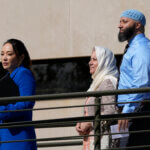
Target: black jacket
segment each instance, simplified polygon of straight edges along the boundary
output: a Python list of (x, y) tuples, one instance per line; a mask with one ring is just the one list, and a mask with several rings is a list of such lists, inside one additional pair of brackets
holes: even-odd
[[(17, 86), (14, 82), (10, 77), (8, 73), (6, 75), (0, 79), (0, 97), (4, 97), (19, 96), (20, 95), (19, 92), (19, 90)], [(3, 104), (7, 105), (7, 103), (3, 102), (5, 103), (1, 103), (0, 105), (5, 105)]]

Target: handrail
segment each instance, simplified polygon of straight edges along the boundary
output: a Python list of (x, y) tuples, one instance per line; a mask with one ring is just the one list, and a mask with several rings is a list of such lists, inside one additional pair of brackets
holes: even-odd
[(34, 101), (51, 100), (58, 100), (74, 98), (88, 97), (90, 96), (97, 97), (109, 95), (127, 94), (136, 93), (148, 93), (150, 92), (150, 88), (148, 87), (144, 88), (138, 88), (128, 89), (112, 90), (103, 91), (89, 92), (78, 92), (70, 93), (54, 94), (38, 95), (28, 96), (24, 96), (8, 97), (0, 98), (0, 103), (10, 103), (20, 101)]
[[(65, 118), (53, 119), (41, 120), (33, 121), (15, 122), (11, 122), (0, 124), (0, 129), (3, 128), (10, 128), (34, 126), (36, 128), (44, 128), (69, 127), (74, 126), (78, 122), (87, 122), (85, 121), (94, 122), (95, 120), (95, 123), (98, 122), (105, 120), (116, 120), (120, 119), (145, 118), (150, 118), (150, 112), (146, 113), (142, 112), (144, 113), (136, 113), (120, 114), (104, 115), (100, 115), (100, 117), (94, 119), (94, 116), (84, 117), (77, 117)], [(141, 88), (137, 89), (133, 89), (113, 90), (97, 92), (85, 92), (67, 93), (57, 94), (37, 95), (32, 96), (16, 97), (8, 97), (0, 98), (0, 103), (10, 103), (20, 101), (42, 101), (44, 100), (49, 101), (66, 99), (67, 100), (74, 98), (85, 97), (93, 96), (94, 97), (99, 97), (109, 95), (127, 94), (128, 93), (132, 94), (133, 93), (145, 93), (149, 92), (150, 94), (150, 88)], [(62, 146), (81, 145), (83, 141), (68, 141), (70, 142), (42, 143), (38, 143), (38, 147), (49, 147)], [(60, 109), (69, 108), (84, 107), (84, 105), (77, 105), (75, 106), (71, 106), (51, 107), (44, 108), (28, 109), (3, 111), (0, 111), (0, 113), (14, 112), (21, 111), (33, 111), (51, 109)], [(81, 139), (85, 136), (74, 136), (70, 137), (57, 137), (53, 138), (33, 139), (27, 139), (22, 141), (35, 141), (35, 140), (39, 142), (43, 141), (68, 140), (72, 139), (73, 140)], [(107, 135), (112, 133), (102, 134), (97, 134), (97, 132), (94, 133), (96, 134), (90, 136), (100, 137), (102, 135)], [(133, 103), (140, 103), (141, 101), (136, 101), (134, 102), (124, 102), (118, 103), (116, 104)], [(135, 131), (129, 133), (131, 133), (150, 132), (150, 130), (146, 130), (142, 131)], [(0, 142), (0, 143), (19, 142), (23, 142), (18, 140), (19, 141), (6, 141)], [(91, 106), (99, 106), (96, 108), (100, 108), (98, 103), (93, 105), (89, 105), (86, 107)], [(100, 104), (103, 105), (112, 105), (117, 103), (110, 103), (108, 104)], [(146, 100), (141, 102), (150, 102), (150, 100)], [(125, 149), (131, 149), (131, 147), (129, 147)], [(121, 148), (115, 148), (115, 150), (119, 149)], [(150, 147), (150, 146), (144, 146), (146, 147)], [(138, 150), (138, 147), (134, 147), (137, 148)], [(96, 140), (99, 141), (101, 140)]]
[[(53, 119), (41, 120), (35, 121), (13, 122), (0, 124), (0, 129), (3, 128), (7, 128), (22, 127), (35, 126), (35, 128), (41, 128), (41, 126), (50, 126), (48, 127), (53, 128), (57, 126), (57, 125), (61, 127), (62, 127), (63, 124), (65, 128), (65, 124), (68, 128), (68, 126), (73, 126), (78, 122), (84, 122), (82, 121), (87, 122), (94, 121), (94, 116), (88, 116), (86, 117), (73, 117), (69, 118)], [(126, 119), (130, 119), (137, 118), (135, 119), (142, 118), (149, 118), (150, 116), (150, 112), (144, 112), (142, 113), (134, 113), (120, 114), (104, 115), (102, 115), (100, 120), (103, 121), (106, 120), (113, 120), (124, 119), (122, 118)], [(98, 121), (99, 121), (99, 120), (95, 120)]]

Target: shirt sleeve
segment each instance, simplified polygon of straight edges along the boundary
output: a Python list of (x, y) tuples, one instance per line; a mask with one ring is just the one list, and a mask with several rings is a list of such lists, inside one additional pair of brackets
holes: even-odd
[[(132, 87), (130, 88), (137, 88), (148, 87), (149, 85), (149, 59), (145, 55), (140, 53), (136, 53), (133, 57), (131, 62), (132, 68), (132, 84), (131, 82)], [(123, 113), (129, 113), (134, 112), (136, 108), (140, 106), (140, 103), (128, 103), (127, 105), (126, 103), (123, 109)], [(136, 101), (139, 101), (144, 100), (144, 93), (136, 93), (134, 94), (129, 94), (129, 98), (128, 100), (129, 102), (134, 101), (132, 102)], [(141, 48), (139, 51), (143, 51)]]
[[(17, 85), (19, 89), (20, 96), (29, 96), (35, 94), (35, 82), (34, 78), (32, 74), (29, 70), (25, 70), (23, 71), (18, 73), (17, 76), (17, 81), (16, 79)], [(0, 106), (0, 111), (15, 110), (25, 109), (29, 108), (33, 108), (35, 102), (27, 101), (23, 102), (17, 102), (14, 104), (9, 104), (5, 106)], [(0, 113), (0, 118), (1, 120), (12, 119), (18, 117), (24, 116), (26, 112), (9, 112), (5, 113)]]

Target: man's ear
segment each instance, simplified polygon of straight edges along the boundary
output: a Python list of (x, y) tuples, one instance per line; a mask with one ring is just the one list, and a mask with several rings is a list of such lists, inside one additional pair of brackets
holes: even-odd
[(136, 28), (137, 30), (141, 29), (141, 25), (142, 26), (140, 22), (136, 22)]

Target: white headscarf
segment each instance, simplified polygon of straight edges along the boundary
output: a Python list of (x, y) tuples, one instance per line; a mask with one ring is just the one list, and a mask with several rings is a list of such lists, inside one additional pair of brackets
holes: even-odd
[(102, 81), (106, 79), (110, 79), (112, 82), (115, 88), (117, 84), (117, 79), (119, 75), (116, 65), (116, 60), (113, 53), (109, 49), (98, 46), (95, 46), (94, 49), (96, 53), (96, 56), (98, 61), (98, 65), (96, 70), (92, 76), (92, 78), (93, 80), (91, 85), (89, 89), (87, 90), (90, 91), (95, 91), (99, 86), (102, 82)]

